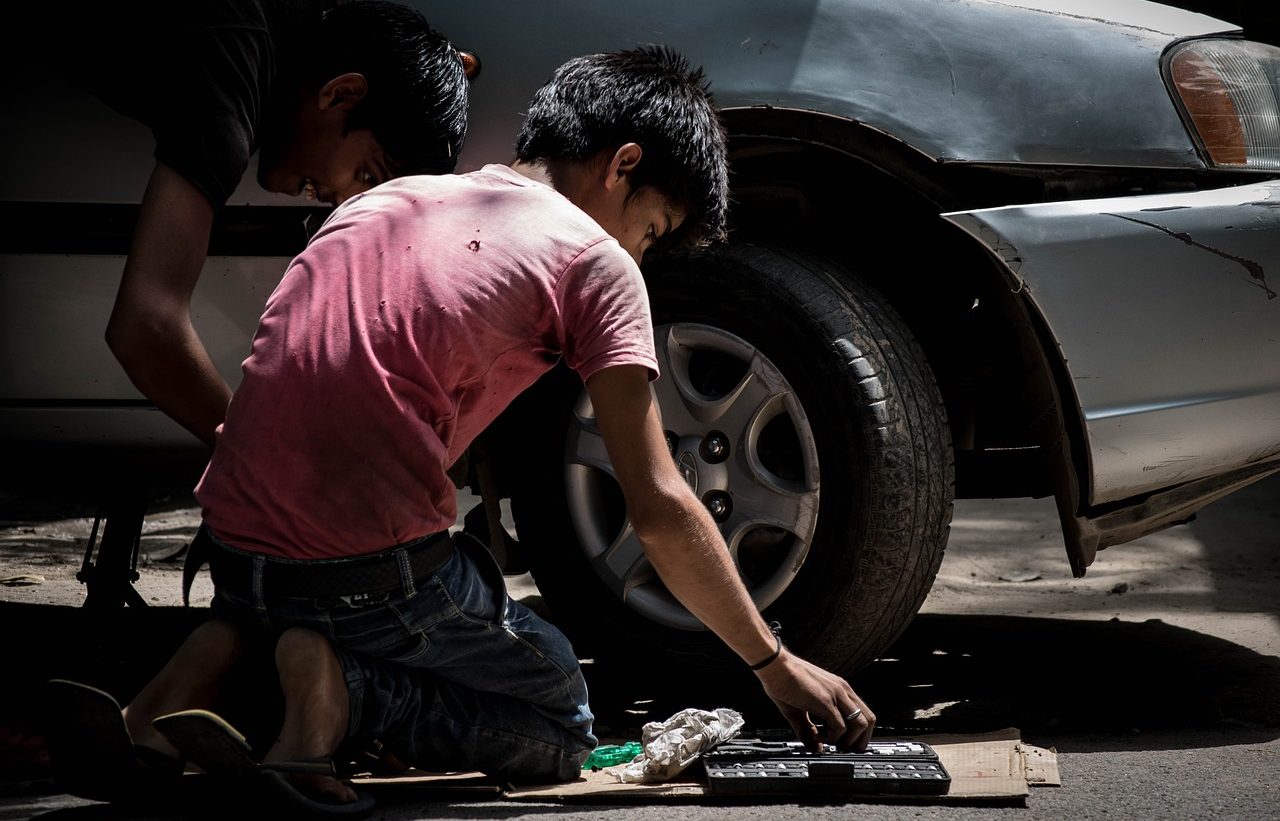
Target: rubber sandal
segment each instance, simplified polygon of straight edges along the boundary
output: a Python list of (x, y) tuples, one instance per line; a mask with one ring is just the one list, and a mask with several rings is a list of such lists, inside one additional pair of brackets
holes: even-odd
[(274, 762), (261, 768), (262, 776), (271, 786), (277, 797), (288, 809), (302, 817), (314, 819), (333, 818), (355, 819), (367, 817), (374, 811), (376, 803), (373, 797), (367, 793), (356, 791), (356, 801), (341, 803), (328, 801), (321, 797), (308, 794), (287, 778), (284, 770), (275, 769), (280, 765), (287, 765), (295, 762)]
[(151, 749), (133, 744), (117, 700), (105, 691), (77, 682), (55, 679), (48, 682), (48, 746), (55, 783), (70, 794), (94, 800), (137, 804), (152, 803), (168, 796), (177, 787), (185, 764)]
[(358, 792), (355, 802), (335, 803), (310, 795), (302, 790), (288, 778), (289, 773), (340, 777), (331, 758), (273, 762), (260, 765), (254, 760), (251, 749), (244, 736), (218, 715), (204, 710), (189, 710), (157, 718), (152, 724), (192, 762), (211, 775), (236, 781), (243, 785), (260, 790), (264, 796), (293, 815), (308, 818), (361, 818), (371, 814), (375, 807), (373, 796)]

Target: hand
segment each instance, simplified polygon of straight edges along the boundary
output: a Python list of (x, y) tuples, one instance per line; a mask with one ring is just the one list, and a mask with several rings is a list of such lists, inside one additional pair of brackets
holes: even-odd
[[(766, 693), (775, 703), (798, 737), (809, 749), (819, 749), (819, 743), (824, 740), (842, 750), (865, 751), (874, 729), (875, 716), (845, 680), (784, 650), (777, 660), (757, 672)], [(816, 724), (824, 724), (824, 732), (820, 733)], [(860, 714), (845, 720), (860, 709)]]

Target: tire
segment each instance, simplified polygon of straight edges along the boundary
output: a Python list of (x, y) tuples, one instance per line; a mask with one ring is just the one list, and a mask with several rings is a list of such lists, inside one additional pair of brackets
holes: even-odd
[[(952, 449), (944, 407), (929, 365), (906, 326), (882, 297), (844, 270), (814, 257), (758, 246), (743, 245), (662, 259), (646, 269), (663, 377), (654, 384), (676, 459), (718, 519), (750, 592), (767, 619), (780, 621), (787, 646), (819, 664), (847, 673), (872, 660), (901, 633), (924, 601), (941, 561), (948, 535), (954, 492)], [(554, 617), (583, 653), (662, 662), (661, 655), (714, 664), (730, 661), (727, 649), (674, 601), (629, 543), (624, 502), (604, 460), (582, 384), (571, 373), (542, 408), (554, 420), (544, 450), (528, 462), (512, 492), (513, 515), (535, 579)]]

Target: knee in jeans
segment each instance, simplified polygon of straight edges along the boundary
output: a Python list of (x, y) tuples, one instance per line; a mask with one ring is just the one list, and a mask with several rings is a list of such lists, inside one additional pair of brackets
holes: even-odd
[(584, 752), (581, 756), (566, 754), (554, 758), (548, 757), (539, 760), (536, 766), (531, 768), (523, 767), (517, 772), (508, 772), (500, 774), (503, 779), (515, 785), (533, 785), (563, 783), (573, 781), (582, 776), (582, 763), (588, 754)]
[(577, 735), (566, 733), (565, 741), (562, 747), (559, 765), (556, 775), (556, 780), (561, 782), (574, 780), (582, 775), (582, 766), (596, 745), (596, 740), (592, 736), (589, 741)]
[(522, 752), (506, 762), (499, 772), (492, 773), (514, 784), (529, 785), (560, 783), (573, 781), (582, 776), (582, 765), (595, 745), (594, 738), (589, 742), (578, 736), (566, 733), (558, 749), (553, 754), (544, 746), (537, 750), (531, 748)]
[(589, 745), (578, 743), (573, 750), (567, 749), (564, 755), (565, 765), (564, 780), (574, 780), (581, 775), (583, 765), (597, 744), (593, 742)]

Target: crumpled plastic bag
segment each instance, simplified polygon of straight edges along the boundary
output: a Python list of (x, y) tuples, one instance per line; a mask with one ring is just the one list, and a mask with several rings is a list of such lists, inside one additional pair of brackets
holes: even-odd
[(744, 719), (737, 711), (721, 707), (713, 712), (690, 708), (678, 712), (664, 722), (651, 722), (643, 725), (641, 737), (644, 752), (629, 764), (608, 771), (621, 783), (651, 783), (669, 780), (681, 772), (702, 754), (718, 744), (735, 736), (744, 725)]

